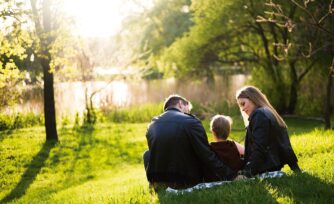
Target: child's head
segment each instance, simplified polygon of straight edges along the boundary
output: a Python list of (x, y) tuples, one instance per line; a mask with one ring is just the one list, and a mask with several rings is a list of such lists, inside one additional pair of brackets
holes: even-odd
[(222, 115), (215, 115), (211, 120), (210, 125), (210, 129), (215, 136), (216, 137), (220, 139), (227, 139), (231, 131), (232, 120), (231, 117)]

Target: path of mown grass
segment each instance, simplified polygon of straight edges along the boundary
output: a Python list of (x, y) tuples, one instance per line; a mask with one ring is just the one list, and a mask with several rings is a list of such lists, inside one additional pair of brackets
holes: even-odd
[[(334, 131), (322, 131), (320, 123), (308, 121), (291, 119), (287, 121), (290, 128), (291, 141), (299, 159), (301, 168), (307, 173), (295, 175), (286, 167), (284, 169), (290, 176), (278, 179), (256, 180), (236, 182), (227, 185), (183, 195), (177, 196), (161, 192), (157, 194), (150, 191), (146, 180), (142, 162), (142, 152), (147, 148), (145, 134), (147, 123), (133, 124), (99, 124), (93, 129), (85, 129), (78, 131), (67, 128), (59, 130), (60, 144), (44, 143), (44, 127), (39, 127), (17, 130), (10, 133), (0, 132), (0, 203), (10, 202), (17, 203), (157, 203), (221, 203), (225, 202), (234, 203), (334, 203)], [(243, 131), (234, 131), (232, 138), (238, 141), (243, 141)]]

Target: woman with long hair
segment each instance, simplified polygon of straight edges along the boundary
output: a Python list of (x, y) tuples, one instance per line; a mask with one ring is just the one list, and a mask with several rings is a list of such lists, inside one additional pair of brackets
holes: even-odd
[(293, 171), (300, 171), (297, 158), (293, 150), (288, 136), (287, 125), (270, 103), (265, 95), (257, 88), (253, 86), (246, 86), (237, 91), (236, 98), (241, 112), (248, 116), (249, 123), (246, 129), (245, 148), (245, 154), (244, 159), (245, 163), (244, 170), (241, 171), (240, 174), (250, 177), (260, 173), (280, 170), (287, 163)]

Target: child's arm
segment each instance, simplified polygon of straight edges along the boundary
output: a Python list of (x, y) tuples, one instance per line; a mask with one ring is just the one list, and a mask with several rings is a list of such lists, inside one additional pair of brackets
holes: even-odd
[(244, 154), (244, 146), (240, 144), (239, 143), (234, 141), (234, 143), (235, 143), (240, 155), (243, 156)]

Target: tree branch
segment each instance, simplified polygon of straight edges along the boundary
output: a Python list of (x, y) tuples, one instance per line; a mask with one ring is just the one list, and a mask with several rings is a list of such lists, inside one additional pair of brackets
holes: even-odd
[(298, 78), (298, 80), (297, 78), (298, 84), (305, 76), (313, 67), (316, 62), (317, 62), (319, 58), (316, 58), (316, 59), (312, 61), (312, 62), (301, 74)]

